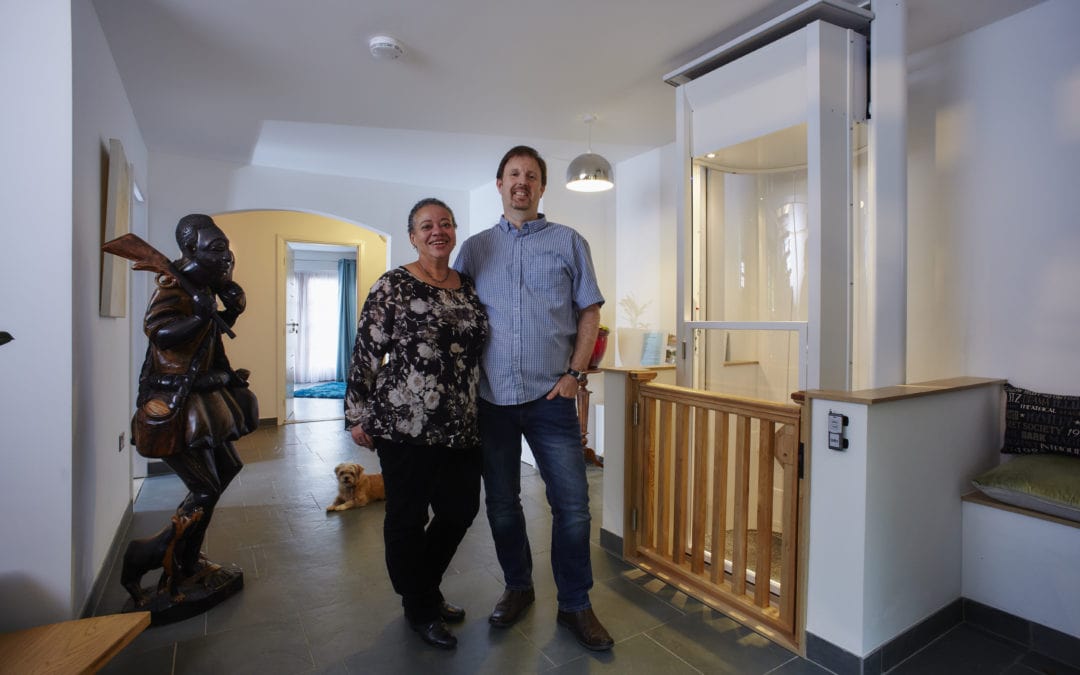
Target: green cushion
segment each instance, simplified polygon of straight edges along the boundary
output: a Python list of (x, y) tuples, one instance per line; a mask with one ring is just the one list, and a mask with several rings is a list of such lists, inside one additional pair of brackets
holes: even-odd
[(976, 488), (988, 496), (1002, 502), (1059, 517), (1080, 522), (1080, 457), (1046, 454), (1017, 456), (976, 478), (973, 483)]

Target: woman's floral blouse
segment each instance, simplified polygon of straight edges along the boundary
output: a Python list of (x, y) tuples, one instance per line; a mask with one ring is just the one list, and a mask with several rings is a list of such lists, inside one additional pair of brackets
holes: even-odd
[(360, 425), (370, 436), (402, 443), (464, 447), (479, 445), (477, 422), (477, 386), (480, 376), (479, 363), (488, 332), (487, 318), (470, 278), (461, 274), (462, 285), (457, 289), (441, 289), (422, 282), (401, 267), (384, 273), (373, 286), (363, 306), (349, 371), (345, 405), (345, 428)]

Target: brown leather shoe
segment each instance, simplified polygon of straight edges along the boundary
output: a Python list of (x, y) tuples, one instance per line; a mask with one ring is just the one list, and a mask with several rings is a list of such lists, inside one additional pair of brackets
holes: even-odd
[(610, 650), (614, 643), (610, 635), (599, 621), (590, 607), (576, 612), (567, 612), (559, 611), (557, 617), (557, 624), (568, 628), (579, 643), (588, 649), (595, 651), (603, 651)]
[(535, 599), (534, 589), (524, 590), (506, 590), (501, 596), (489, 618), (489, 623), (497, 627), (508, 627), (517, 622), (527, 607), (533, 603)]

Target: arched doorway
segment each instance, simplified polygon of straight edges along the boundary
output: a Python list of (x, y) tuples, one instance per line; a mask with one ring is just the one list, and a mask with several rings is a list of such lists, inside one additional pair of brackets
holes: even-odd
[(227, 349), (234, 367), (252, 370), (251, 384), (261, 403), (260, 415), (263, 420), (283, 424), (289, 419), (286, 356), (288, 336), (287, 304), (288, 258), (290, 243), (303, 246), (318, 245), (355, 251), (357, 303), (361, 303), (366, 291), (387, 268), (390, 236), (362, 224), (326, 215), (299, 211), (273, 210), (247, 210), (213, 215), (214, 219), (230, 239), (237, 261), (234, 278), (247, 292), (247, 308), (235, 327), (237, 337)]

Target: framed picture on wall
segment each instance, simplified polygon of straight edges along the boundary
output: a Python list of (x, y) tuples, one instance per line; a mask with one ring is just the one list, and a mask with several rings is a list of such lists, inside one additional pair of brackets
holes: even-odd
[[(108, 174), (105, 189), (106, 212), (103, 227), (102, 244), (129, 232), (132, 196), (131, 168), (127, 161), (121, 142), (116, 139), (110, 139), (108, 153)], [(126, 317), (128, 264), (125, 259), (103, 252), (101, 260), (101, 286), (99, 314), (104, 317)]]

